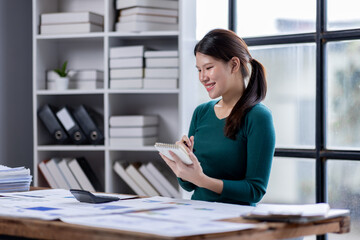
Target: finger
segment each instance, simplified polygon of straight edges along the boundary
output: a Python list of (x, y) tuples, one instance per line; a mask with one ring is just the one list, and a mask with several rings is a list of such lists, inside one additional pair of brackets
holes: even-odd
[(164, 155), (160, 153), (159, 153), (162, 158), (166, 163), (169, 167), (173, 169), (173, 166), (174, 168), (176, 163), (168, 158)]
[(184, 135), (182, 138), (182, 142), (189, 148), (193, 147), (192, 146), (192, 143), (190, 139), (189, 139), (187, 135)]
[(194, 141), (194, 136), (191, 136), (189, 140), (191, 143), (191, 148), (190, 146), (191, 151), (193, 151)]
[(200, 163), (197, 158), (193, 152), (189, 152), (189, 156), (191, 160), (193, 163), (193, 164), (197, 164), (200, 165)]
[(184, 166), (185, 165), (182, 161), (174, 152), (170, 151), (169, 152), (170, 154), (174, 160), (177, 165)]

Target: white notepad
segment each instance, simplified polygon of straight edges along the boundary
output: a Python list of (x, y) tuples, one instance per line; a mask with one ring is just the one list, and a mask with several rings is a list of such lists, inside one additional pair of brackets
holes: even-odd
[(173, 157), (170, 155), (169, 151), (171, 151), (177, 155), (184, 163), (189, 165), (192, 164), (192, 160), (190, 159), (189, 155), (184, 147), (180, 145), (175, 144), (159, 143), (155, 143), (155, 148), (161, 153), (171, 160), (174, 161)]

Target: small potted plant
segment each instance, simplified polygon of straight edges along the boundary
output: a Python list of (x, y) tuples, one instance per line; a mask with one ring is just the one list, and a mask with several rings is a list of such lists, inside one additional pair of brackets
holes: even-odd
[(58, 69), (54, 69), (54, 73), (55, 71), (59, 76), (55, 81), (57, 89), (58, 90), (64, 90), (68, 89), (69, 84), (69, 80), (67, 66), (68, 61), (65, 61), (62, 66), (62, 67)]

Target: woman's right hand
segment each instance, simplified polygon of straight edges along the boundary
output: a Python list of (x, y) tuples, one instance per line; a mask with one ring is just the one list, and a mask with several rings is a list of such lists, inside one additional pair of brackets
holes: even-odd
[(184, 135), (181, 139), (181, 140), (176, 142), (176, 144), (182, 145), (186, 149), (187, 149), (191, 152), (193, 152), (194, 140), (194, 136), (191, 136), (190, 138), (186, 135)]

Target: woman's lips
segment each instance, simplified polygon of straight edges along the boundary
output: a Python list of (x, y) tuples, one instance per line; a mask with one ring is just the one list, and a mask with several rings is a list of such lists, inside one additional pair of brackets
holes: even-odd
[(210, 83), (212, 84), (206, 84), (205, 87), (208, 92), (212, 90), (215, 86), (215, 83)]

